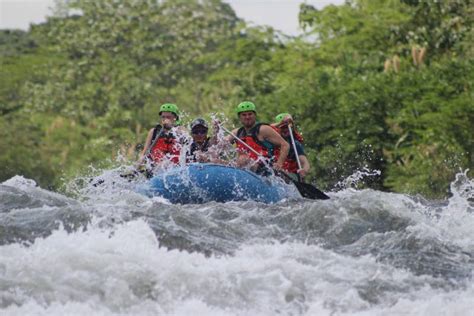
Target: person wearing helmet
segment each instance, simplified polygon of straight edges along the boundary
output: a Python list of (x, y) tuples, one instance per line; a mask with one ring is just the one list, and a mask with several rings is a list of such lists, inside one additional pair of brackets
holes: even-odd
[(291, 115), (291, 114), (285, 112), (278, 114), (275, 118), (275, 122), (271, 124), (272, 127), (279, 132), (279, 127), (285, 125), (291, 124), (293, 133), (293, 135), (297, 141), (298, 140), (301, 144), (304, 144), (304, 139), (300, 132), (298, 130), (295, 124)]
[[(290, 150), (286, 159), (283, 165), (283, 169), (291, 175), (296, 178), (304, 178), (308, 173), (310, 169), (310, 165), (304, 151), (304, 147), (301, 141), (302, 139), (301, 135), (292, 128), (293, 135), (294, 139), (294, 147), (291, 139), (289, 126), (293, 126), (293, 121), (291, 115), (288, 113), (281, 113), (275, 117), (275, 123), (271, 125), (276, 129), (277, 129), (280, 135), (287, 141), (290, 146)], [(301, 165), (301, 169), (299, 168), (298, 161), (296, 157), (296, 152)], [(275, 155), (278, 155), (279, 148), (275, 148)]]
[[(272, 127), (267, 124), (257, 122), (256, 117), (257, 112), (255, 104), (249, 101), (244, 101), (237, 106), (236, 111), (242, 126), (233, 130), (231, 135), (227, 135), (226, 140), (236, 144), (238, 153), (237, 162), (238, 166), (252, 165), (252, 169), (258, 171), (263, 169), (266, 172), (263, 167), (267, 163), (261, 158), (268, 159), (272, 158), (272, 152), (274, 147), (280, 147), (279, 155), (276, 161), (273, 165), (274, 169), (281, 170), (286, 159), (289, 149), (289, 145)], [(234, 136), (238, 137), (245, 145), (240, 142), (235, 140)], [(248, 145), (252, 150), (247, 147)]]
[(141, 153), (139, 163), (142, 164), (148, 160), (153, 165), (166, 161), (176, 164), (179, 164), (180, 151), (183, 142), (182, 139), (178, 139), (178, 134), (184, 136), (185, 131), (179, 127), (179, 109), (175, 104), (169, 103), (161, 104), (159, 113), (160, 117), (160, 123), (150, 130), (148, 133), (144, 148)]
[(209, 162), (210, 160), (208, 155), (206, 154), (209, 148), (210, 142), (210, 137), (208, 137), (208, 125), (206, 121), (201, 118), (197, 118), (190, 124), (191, 130), (192, 142), (189, 148), (187, 155), (187, 162)]

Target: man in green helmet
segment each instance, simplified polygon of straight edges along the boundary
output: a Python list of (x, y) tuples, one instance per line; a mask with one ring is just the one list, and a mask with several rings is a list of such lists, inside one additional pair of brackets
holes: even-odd
[(164, 162), (170, 162), (178, 165), (184, 136), (186, 136), (187, 132), (178, 126), (179, 122), (179, 109), (175, 104), (169, 103), (161, 104), (159, 113), (160, 117), (160, 124), (158, 124), (148, 132), (144, 148), (140, 156), (139, 164), (143, 164), (148, 160), (154, 165)]
[[(256, 117), (257, 112), (255, 104), (249, 101), (244, 101), (237, 105), (236, 112), (243, 127), (234, 129), (231, 135), (226, 136), (226, 140), (236, 144), (238, 154), (237, 161), (237, 165), (241, 167), (250, 165), (252, 169), (257, 171), (261, 170), (273, 156), (273, 148), (280, 147), (280, 152), (276, 161), (273, 165), (274, 169), (281, 170), (288, 154), (289, 150), (289, 145), (270, 125), (257, 122)], [(240, 141), (235, 140), (237, 137)]]
[[(299, 180), (304, 178), (308, 173), (310, 169), (310, 164), (305, 154), (302, 136), (297, 132), (293, 122), (292, 116), (288, 113), (280, 113), (275, 117), (275, 121), (272, 125), (278, 132), (290, 145), (290, 150), (283, 166), (284, 171), (286, 172), (294, 178)], [(279, 152), (276, 149), (275, 155)]]

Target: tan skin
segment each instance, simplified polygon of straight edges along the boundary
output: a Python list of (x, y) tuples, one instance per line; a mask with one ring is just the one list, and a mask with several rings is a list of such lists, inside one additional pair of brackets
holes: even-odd
[[(301, 165), (301, 169), (298, 169), (297, 173), (299, 174), (301, 178), (304, 178), (308, 173), (310, 169), (310, 165), (308, 160), (306, 156), (304, 155), (298, 155)], [(279, 128), (281, 136), (286, 139), (290, 137), (290, 132), (288, 127), (288, 123), (282, 123), (284, 124), (280, 124)]]
[[(201, 133), (194, 133), (194, 131), (192, 131), (192, 135), (193, 141), (199, 144), (203, 144), (206, 141), (207, 137), (207, 129), (205, 134)], [(202, 130), (206, 129), (204, 127), (200, 129), (204, 129)], [(197, 130), (199, 130), (198, 128)]]
[[(276, 146), (280, 146), (280, 154), (277, 161), (273, 165), (274, 169), (281, 170), (284, 163), (287, 157), (290, 148), (288, 143), (271, 127), (266, 125), (262, 125), (259, 133), (257, 137), (259, 141), (267, 141), (271, 143)], [(241, 123), (247, 132), (256, 125), (256, 113), (252, 111), (248, 111), (246, 112), (242, 112), (238, 115)], [(237, 159), (237, 165), (241, 166), (249, 163), (251, 159), (244, 153), (240, 153)], [(227, 135), (225, 139), (232, 143), (236, 141), (232, 135)], [(237, 128), (232, 131), (233, 136), (237, 134), (238, 128)]]

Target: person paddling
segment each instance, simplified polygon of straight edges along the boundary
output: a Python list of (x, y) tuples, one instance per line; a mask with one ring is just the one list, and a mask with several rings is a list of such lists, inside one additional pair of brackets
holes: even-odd
[[(273, 168), (277, 170), (281, 170), (288, 154), (289, 150), (289, 144), (268, 124), (257, 122), (256, 117), (257, 112), (255, 104), (249, 101), (243, 101), (236, 107), (236, 112), (243, 127), (234, 129), (230, 135), (226, 136), (225, 140), (231, 143), (236, 143), (238, 155), (237, 160), (237, 166), (240, 167), (250, 166), (252, 170), (258, 173), (265, 174), (269, 173), (266, 167), (269, 162), (260, 160), (262, 157), (270, 159), (273, 153), (273, 148), (280, 147), (278, 159), (273, 163)], [(232, 134), (236, 136), (254, 150), (254, 152), (233, 138)]]
[(186, 131), (179, 126), (179, 109), (176, 104), (169, 103), (161, 104), (159, 113), (161, 122), (149, 131), (147, 137), (144, 148), (140, 155), (139, 162), (139, 166), (149, 162), (154, 166), (163, 162), (170, 162), (174, 164), (178, 164), (183, 141), (180, 140), (185, 137), (179, 137), (185, 135)]
[(270, 125), (275, 128), (278, 132), (279, 130), (279, 126), (287, 124), (285, 125), (291, 124), (293, 127), (292, 132), (293, 130), (293, 135), (297, 141), (304, 145), (304, 139), (302, 135), (298, 130), (295, 125), (292, 117), (290, 113), (285, 112), (278, 114), (275, 118), (275, 122)]
[[(303, 138), (294, 128), (290, 131), (293, 133), (294, 147), (290, 145), (290, 150), (288, 155), (283, 165), (283, 169), (290, 175), (296, 178), (301, 177), (302, 180), (308, 173), (310, 169), (310, 164), (305, 154), (304, 150), (304, 146), (302, 143)], [(292, 125), (293, 121), (291, 115), (288, 113), (281, 113), (275, 117), (275, 123), (271, 125), (278, 129), (279, 134), (291, 145), (292, 143), (289, 126)], [(275, 148), (275, 155), (278, 155), (279, 148)], [(299, 160), (301, 167), (299, 167), (298, 160), (296, 156), (295, 150), (296, 150)]]

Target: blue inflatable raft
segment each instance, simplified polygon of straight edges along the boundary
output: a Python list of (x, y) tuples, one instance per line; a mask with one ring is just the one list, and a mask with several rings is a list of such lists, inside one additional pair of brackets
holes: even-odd
[(220, 202), (239, 201), (245, 201), (249, 200), (266, 203), (274, 203), (286, 198), (296, 197), (300, 197), (299, 193), (293, 185), (289, 185), (273, 180), (269, 177), (261, 177), (249, 171), (224, 165), (195, 163), (186, 166), (173, 168), (150, 179), (144, 193), (150, 196), (161, 196), (173, 203), (188, 204), (206, 203), (212, 201)]

